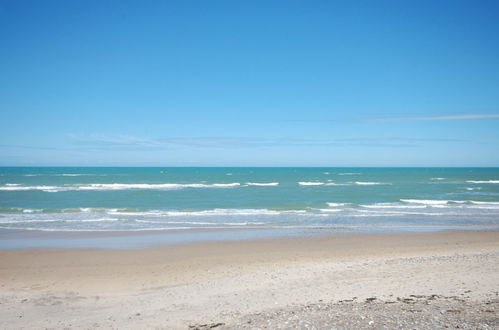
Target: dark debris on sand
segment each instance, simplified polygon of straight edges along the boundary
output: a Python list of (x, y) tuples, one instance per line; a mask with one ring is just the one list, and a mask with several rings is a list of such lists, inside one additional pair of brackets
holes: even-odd
[(468, 329), (499, 329), (499, 301), (498, 292), (485, 301), (475, 301), (457, 296), (449, 297), (434, 295), (427, 296), (419, 295), (414, 295), (407, 297), (400, 297), (390, 300), (384, 300), (373, 297), (361, 301), (357, 298), (331, 303), (318, 303), (272, 310), (244, 316), (234, 316), (233, 321), (225, 323), (218, 323), (190, 326), (190, 329), (264, 329), (445, 329), (449, 328)]

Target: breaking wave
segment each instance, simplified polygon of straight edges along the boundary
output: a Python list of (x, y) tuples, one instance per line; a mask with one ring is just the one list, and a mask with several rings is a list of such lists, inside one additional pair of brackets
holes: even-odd
[(467, 180), (466, 182), (468, 183), (479, 184), (499, 184), (499, 180)]
[(251, 186), (278, 186), (279, 184), (278, 182), (262, 183), (253, 182), (249, 182), (247, 183), (246, 184), (246, 185)]
[(299, 185), (304, 186), (316, 186), (323, 185), (326, 183), (322, 182), (315, 182), (305, 181), (301, 181), (303, 182), (298, 182)]
[(54, 186), (43, 185), (33, 186), (29, 186), (15, 185), (11, 184), (0, 187), (0, 191), (17, 191), (40, 190), (46, 192), (82, 191), (117, 190), (145, 189), (156, 190), (171, 190), (187, 188), (232, 188), (242, 185), (239, 183), (217, 183), (211, 184), (197, 183), (185, 184), (175, 183), (153, 184), (140, 183), (134, 184), (112, 183), (95, 183), (93, 184), (70, 185)]

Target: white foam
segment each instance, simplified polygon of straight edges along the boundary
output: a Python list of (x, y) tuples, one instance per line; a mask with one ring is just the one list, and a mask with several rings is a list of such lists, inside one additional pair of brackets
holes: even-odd
[(490, 201), (470, 201), (470, 203), (480, 205), (499, 205), (499, 202), (492, 201), (488, 202)]
[(343, 211), (340, 209), (319, 209), (319, 211), (326, 213), (331, 213)]
[(17, 185), (19, 186), (6, 186), (0, 187), (0, 190), (5, 191), (21, 191), (36, 190), (40, 190), (48, 192), (53, 192), (57, 191), (60, 187), (52, 186), (21, 186)]
[(126, 211), (114, 210), (110, 210), (106, 212), (106, 213), (110, 215), (116, 215), (135, 216), (162, 216), (167, 215), (165, 212), (167, 211), (143, 211), (135, 212), (131, 211), (131, 212)]
[(218, 184), (211, 184), (213, 185), (208, 184), (206, 185), (205, 183), (204, 188), (206, 188), (211, 186), (216, 187), (233, 187), (240, 186), (240, 183), (232, 183), (220, 184), (216, 183)]
[(376, 203), (374, 204), (360, 205), (360, 206), (365, 208), (382, 209), (411, 209), (426, 208), (426, 206), (424, 205), (406, 205), (391, 203)]
[(388, 217), (393, 216), (391, 217), (400, 216), (396, 214), (382, 213), (356, 213), (354, 214), (350, 214), (347, 216), (352, 217)]
[(400, 201), (407, 203), (412, 203), (428, 205), (434, 206), (437, 205), (444, 205), (448, 203), (450, 201), (446, 200), (427, 200), (409, 199), (400, 199)]
[(437, 177), (436, 178), (432, 178), (429, 180), (437, 180), (438, 181), (445, 180), (445, 178)]
[(209, 222), (188, 221), (161, 221), (141, 220), (134, 220), (137, 222), (142, 223), (161, 224), (181, 224), (200, 225), (218, 225), (217, 223)]
[(306, 186), (313, 186), (324, 185), (324, 182), (298, 182), (299, 185)]
[[(17, 229), (29, 231), (55, 232), (131, 232), (154, 231), (161, 231), (180, 230), (184, 230), (193, 229), (193, 227), (174, 227), (146, 228), (125, 228), (127, 229), (120, 228), (106, 229), (86, 228), (82, 229), (54, 228), (27, 227), (21, 228), (14, 228)], [(0, 226), (0, 229), (13, 229), (13, 227), (5, 226)]]
[(468, 180), (465, 182), (469, 183), (480, 184), (498, 184), (499, 182), (499, 180)]
[(381, 216), (386, 216), (407, 215), (426, 215), (433, 216), (442, 215), (446, 215), (446, 213), (429, 212), (409, 211), (382, 211), (362, 210), (358, 210), (359, 212)]
[(282, 212), (273, 210), (265, 209), (213, 209), (209, 210), (191, 211), (169, 210), (155, 210), (139, 212), (110, 211), (106, 213), (111, 215), (144, 216), (166, 217), (187, 216), (222, 216), (226, 215), (233, 216), (256, 215), (277, 215), (281, 214), (285, 212), (294, 212), (292, 211), (284, 211)]
[(448, 213), (436, 212), (413, 212), (395, 211), (388, 211), (387, 213), (391, 214), (400, 215), (419, 215), (436, 216), (440, 216), (445, 215)]
[(472, 205), (466, 205), (467, 208), (475, 209), (494, 210), (499, 210), (499, 202), (476, 201), (470, 201), (468, 202)]
[(0, 190), (9, 191), (14, 191), (41, 190), (47, 192), (57, 192), (79, 190), (85, 191), (86, 190), (117, 190), (140, 189), (165, 190), (170, 190), (188, 188), (227, 188), (240, 186), (240, 183), (225, 183), (203, 184), (194, 183), (192, 184), (176, 184), (172, 183), (156, 184), (131, 184), (109, 183), (110, 184), (102, 183), (94, 183), (96, 184), (75, 185), (53, 186), (6, 186), (0, 187)]
[(246, 185), (251, 186), (278, 186), (279, 184), (278, 182), (262, 183), (253, 182), (249, 182), (247, 183), (246, 184)]
[(68, 220), (61, 220), (59, 221), (66, 222), (74, 223), (83, 222), (109, 222), (122, 221), (121, 219), (111, 218), (99, 218), (95, 219), (86, 219)]
[(166, 213), (169, 215), (186, 215), (190, 216), (194, 215), (209, 216), (232, 215), (278, 215), (282, 212), (266, 209), (212, 209), (214, 210), (192, 211), (170, 211)]
[(335, 207), (348, 205), (351, 203), (343, 203), (331, 202), (327, 202), (327, 205), (331, 207)]
[(499, 205), (470, 205), (472, 206), (467, 206), (467, 208), (472, 209), (476, 209), (493, 210), (499, 210)]
[(83, 185), (74, 187), (74, 190), (116, 190), (137, 189), (177, 189), (181, 186), (177, 184), (121, 184), (115, 183), (113, 184), (95, 184)]
[(356, 182), (355, 183), (355, 184), (360, 185), (384, 185), (388, 183), (374, 182), (362, 182), (358, 181)]
[(263, 222), (224, 222), (220, 223), (210, 222), (188, 221), (161, 221), (139, 220), (135, 220), (135, 221), (140, 223), (161, 224), (171, 224), (176, 225), (180, 224), (187, 225), (193, 225), (197, 226), (201, 225), (206, 226), (218, 226), (222, 225), (233, 226), (240, 226), (259, 225), (263, 225), (267, 223)]
[(62, 220), (54, 219), (20, 219), (22, 220), (14, 219), (9, 219), (7, 220), (0, 220), (0, 224), (13, 224), (32, 223), (44, 223), (55, 222), (59, 222)]
[(284, 210), (279, 212), (282, 214), (303, 214), (308, 212), (305, 210)]
[[(75, 210), (79, 210), (81, 212), (86, 212), (84, 213), (91, 212), (109, 212), (118, 211), (118, 209), (114, 209), (98, 208), (79, 208)], [(63, 209), (63, 213), (69, 212), (73, 211), (73, 209)]]
[(226, 223), (222, 223), (222, 225), (236, 226), (240, 226), (257, 225), (263, 225), (266, 223), (262, 222), (224, 222)]
[(481, 190), (483, 188), (479, 187), (466, 187), (466, 190), (471, 191), (477, 190)]
[(20, 186), (20, 184), (18, 184), (6, 183), (5, 186), (13, 187), (18, 186)]

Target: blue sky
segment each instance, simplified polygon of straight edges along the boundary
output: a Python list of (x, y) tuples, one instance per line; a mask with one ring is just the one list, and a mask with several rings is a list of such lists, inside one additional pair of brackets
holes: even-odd
[(0, 165), (185, 166), (499, 166), (499, 1), (125, 1), (0, 1)]

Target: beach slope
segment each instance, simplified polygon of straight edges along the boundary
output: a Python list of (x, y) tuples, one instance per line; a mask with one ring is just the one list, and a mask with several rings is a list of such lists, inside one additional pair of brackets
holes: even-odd
[(79, 249), (25, 249), (0, 251), (0, 328), (18, 329), (63, 328), (112, 328), (127, 329), (208, 327), (233, 328), (247, 327), (296, 328), (336, 326), (353, 327), (370, 327), (382, 324), (390, 328), (407, 326), (425, 328), (423, 321), (428, 327), (469, 323), (470, 327), (498, 326), (497, 302), (499, 287), (499, 231), (447, 231), (429, 233), (353, 234), (293, 238), (193, 243), (133, 250)]

